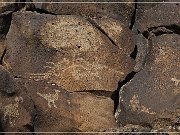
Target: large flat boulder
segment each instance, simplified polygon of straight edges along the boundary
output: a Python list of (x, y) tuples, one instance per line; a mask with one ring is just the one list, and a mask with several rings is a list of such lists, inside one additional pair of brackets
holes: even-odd
[[(41, 14), (29, 12), (19, 12), (14, 14), (13, 14), (11, 26), (7, 38), (7, 52), (4, 59), (4, 63), (9, 70), (16, 76), (20, 76), (26, 78), (30, 78), (36, 80), (48, 80), (49, 83), (54, 83), (66, 90), (71, 91), (101, 90), (109, 91), (113, 91), (117, 89), (118, 81), (124, 79), (127, 74), (133, 70), (134, 60), (130, 56), (130, 51), (124, 51), (128, 50), (128, 46), (122, 46), (114, 45), (109, 38), (85, 19), (76, 16), (70, 15), (69, 16), (59, 15), (58, 16)], [(130, 45), (134, 45), (132, 41)], [(121, 32), (126, 33), (126, 30)]]

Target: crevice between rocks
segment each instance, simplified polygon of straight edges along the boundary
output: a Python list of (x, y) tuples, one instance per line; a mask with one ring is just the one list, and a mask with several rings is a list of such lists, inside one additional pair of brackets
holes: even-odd
[(34, 131), (35, 133), (35, 128), (34, 124), (35, 126), (35, 122), (37, 115), (37, 108), (35, 104), (34, 105), (34, 109), (36, 112), (35, 116), (33, 117), (32, 126), (32, 134), (35, 135)]
[(110, 40), (112, 44), (118, 47), (118, 45), (112, 40), (114, 39), (111, 39), (107, 33), (99, 26), (96, 22), (89, 18), (86, 18), (87, 20), (88, 21), (96, 28), (104, 35)]
[(88, 93), (92, 94), (96, 96), (102, 97), (106, 97), (111, 98), (113, 92), (112, 91), (100, 90), (86, 90), (82, 91), (75, 91), (71, 93), (77, 93), (75, 92), (80, 93)]
[(138, 52), (137, 48), (138, 50), (137, 45), (135, 45), (135, 47), (133, 51), (130, 55), (131, 58), (135, 60)]
[(45, 10), (36, 8), (37, 9), (32, 9), (28, 11), (36, 12), (40, 14), (44, 14), (53, 15), (57, 15), (59, 14), (52, 13)]
[(150, 33), (155, 35), (156, 36), (160, 36), (164, 34), (176, 34), (180, 35), (180, 26), (179, 26), (176, 24), (172, 24), (170, 25), (162, 25), (155, 27), (148, 28), (146, 31), (142, 32), (143, 36), (148, 39), (149, 37), (150, 35), (151, 37)]
[(137, 4), (137, 0), (135, 0), (135, 7), (131, 20), (129, 28), (130, 29), (132, 30), (136, 20), (136, 16)]
[(132, 72), (127, 75), (123, 81), (119, 81), (117, 90), (115, 90), (112, 96), (114, 101), (114, 113), (115, 113), (119, 105), (119, 94), (120, 90), (122, 87), (123, 86), (129, 82), (129, 81), (133, 79), (133, 78), (137, 72), (132, 71)]
[(7, 49), (5, 49), (0, 59), (0, 65), (3, 65), (3, 60), (7, 51)]

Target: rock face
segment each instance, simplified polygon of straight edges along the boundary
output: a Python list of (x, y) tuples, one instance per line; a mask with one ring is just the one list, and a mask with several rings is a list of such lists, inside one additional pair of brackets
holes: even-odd
[[(116, 113), (118, 119), (120, 123), (125, 124), (129, 123), (146, 125), (151, 127), (154, 129), (161, 129), (165, 131), (179, 131), (180, 97), (179, 90), (179, 78), (180, 76), (179, 71), (180, 67), (179, 42), (180, 44), (179, 35), (179, 19), (180, 15), (178, 11), (179, 5), (174, 3), (175, 4), (160, 4), (144, 12), (142, 18), (139, 20), (137, 29), (148, 42), (145, 44), (141, 42), (139, 47), (141, 52), (140, 53), (144, 52), (145, 64), (141, 71), (136, 74), (130, 81), (121, 88), (120, 93), (120, 100), (119, 107)], [(157, 11), (153, 15), (151, 13)], [(142, 49), (144, 45), (144, 50)], [(163, 13), (163, 9), (165, 9)]]
[[(86, 17), (105, 18), (109, 18), (109, 17), (118, 19), (125, 23), (125, 24), (130, 25), (131, 19), (133, 15), (133, 13), (135, 9), (135, 4), (130, 2), (134, 2), (134, 0), (121, 0), (121, 2), (129, 2), (129, 3), (88, 3), (44, 3), (40, 5), (39, 3), (35, 3), (35, 7), (41, 9), (50, 13), (64, 15), (80, 15)], [(83, 2), (83, 0), (59, 0), (56, 2)], [(108, 0), (89, 0), (85, 2), (108, 2)], [(53, 2), (53, 0), (44, 0), (44, 2)], [(112, 2), (119, 2), (119, 0), (115, 0)], [(38, 1), (36, 0), (34, 0), (34, 2)]]
[[(134, 2), (153, 2), (155, 1), (129, 0), (114, 0), (113, 2), (108, 0), (63, 0), (55, 2), (51, 0), (42, 0), (41, 3), (37, 0), (15, 0), (8, 3), (2, 0), (0, 2), (0, 132), (32, 132), (33, 135), (36, 132), (94, 132), (107, 133), (112, 132), (117, 135), (120, 132), (180, 132), (180, 86), (180, 36), (180, 7), (178, 3), (156, 3), (163, 0), (158, 0), (154, 3), (131, 3)], [(167, 2), (174, 2), (171, 0), (164, 0)]]
[(74, 131), (94, 131), (100, 129), (113, 128), (117, 127), (113, 114), (113, 101), (109, 98), (100, 96), (96, 96), (92, 94), (88, 93), (78, 92), (74, 93), (70, 93), (58, 87), (59, 86), (49, 84), (45, 81), (28, 81), (27, 86), (28, 90), (34, 102), (37, 109), (37, 114), (35, 120), (34, 130), (37, 132), (51, 132), (55, 131), (60, 132), (67, 131), (71, 132)]
[[(35, 116), (35, 112), (34, 105), (26, 90), (25, 85), (22, 80), (16, 79), (9, 79), (9, 76), (13, 76), (12, 75), (3, 69), (2, 71), (1, 69), (1, 77), (3, 77), (3, 80), (1, 80), (1, 84), (0, 90), (1, 88), (0, 97), (0, 103), (1, 125), (1, 133), (2, 131), (7, 132), (31, 132), (31, 130), (33, 126), (33, 121)], [(5, 84), (2, 84), (5, 79), (8, 81), (4, 83)]]
[[(79, 16), (71, 15), (49, 15), (30, 12), (21, 12), (13, 13), (12, 17), (11, 26), (7, 35), (5, 45), (7, 46), (7, 50), (3, 60), (4, 67), (16, 77), (25, 81), (25, 87), (29, 96), (34, 103), (37, 115), (34, 120), (34, 131), (39, 132), (55, 131), (59, 132), (66, 131), (95, 131), (104, 130), (117, 127), (114, 116), (114, 103), (111, 97), (113, 91), (117, 89), (119, 80), (124, 80), (127, 74), (133, 70), (135, 61), (130, 56), (130, 55), (134, 48), (134, 40), (132, 32), (120, 22), (114, 19), (104, 20), (91, 20), (83, 18)], [(122, 44), (125, 40), (125, 35), (127, 36), (126, 43)], [(14, 34), (17, 30), (18, 34)]]
[[(179, 19), (180, 13), (179, 11), (180, 5), (176, 3), (171, 3), (173, 4), (160, 4), (154, 7), (149, 10), (146, 10), (143, 14), (141, 19), (139, 20), (138, 25), (138, 29), (140, 32), (147, 31), (147, 30), (150, 31), (154, 28), (157, 27), (175, 27), (175, 26), (180, 24), (180, 20)], [(176, 28), (177, 31), (180, 31), (178, 30), (180, 29)], [(162, 10), (163, 9), (165, 10)], [(153, 13), (155, 14), (152, 14)]]
[[(113, 91), (117, 89), (118, 81), (123, 80), (128, 73), (132, 71), (134, 61), (127, 55), (131, 53), (129, 49), (122, 49), (127, 47), (114, 45), (103, 33), (86, 20), (75, 16), (60, 16), (44, 15), (28, 12), (24, 13), (20, 13), (13, 14), (13, 17), (10, 30), (7, 36), (7, 54), (4, 60), (8, 68), (12, 71), (14, 75), (37, 80), (47, 80), (51, 83), (54, 83), (66, 90), (71, 91), (101, 90), (109, 91)], [(14, 33), (18, 29), (19, 31), (15, 36)], [(128, 50), (127, 54), (124, 50)], [(119, 26), (119, 28), (124, 28)], [(18, 66), (23, 64), (23, 66)]]
[(151, 126), (156, 128), (156, 121), (160, 122), (163, 126), (167, 125), (167, 127), (160, 127), (165, 129), (169, 127), (172, 123), (176, 125), (179, 115), (180, 99), (179, 90), (179, 76), (180, 78), (179, 69), (180, 62), (179, 55), (179, 35), (163, 35), (152, 39), (152, 43), (151, 50), (148, 55), (147, 62), (143, 70), (136, 74), (132, 81), (131, 81), (122, 88), (120, 96), (120, 107), (119, 111), (120, 111), (119, 121), (122, 123), (141, 123), (148, 124)]

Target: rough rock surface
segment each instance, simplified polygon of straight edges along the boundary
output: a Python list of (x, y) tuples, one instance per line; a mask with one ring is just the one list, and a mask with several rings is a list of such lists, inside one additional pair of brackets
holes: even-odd
[[(8, 69), (12, 71), (14, 75), (37, 80), (42, 80), (44, 79), (49, 81), (49, 83), (54, 83), (60, 86), (64, 89), (71, 91), (100, 90), (111, 91), (117, 90), (118, 80), (123, 80), (128, 73), (132, 71), (134, 62), (125, 51), (126, 46), (119, 47), (115, 45), (100, 31), (89, 22), (82, 18), (74, 16), (59, 16), (45, 15), (29, 12), (24, 13), (18, 12), (20, 13), (13, 14), (11, 27), (7, 36), (7, 54), (4, 60)], [(19, 31), (15, 36), (14, 32), (18, 30)]]
[(76, 92), (70, 93), (55, 85), (49, 84), (45, 81), (29, 81), (27, 84), (28, 93), (30, 94), (34, 102), (37, 109), (37, 114), (35, 119), (34, 130), (37, 132), (49, 132), (58, 131), (56, 132), (67, 131), (92, 131), (100, 129), (113, 128), (117, 127), (113, 113), (113, 101), (109, 98), (101, 96), (96, 96), (90, 93)]
[[(45, 3), (41, 4), (35, 3), (36, 8), (37, 8), (41, 9), (50, 13), (64, 15), (80, 15), (86, 17), (105, 18), (109, 17), (121, 20), (121, 22), (123, 22), (128, 25), (130, 25), (131, 19), (133, 15), (133, 13), (135, 9), (134, 3), (88, 3), (90, 4), (84, 3)], [(83, 2), (83, 0), (57, 0), (57, 2)], [(108, 2), (108, 0), (89, 0), (85, 2)], [(134, 2), (134, 0), (115, 0), (112, 2)], [(44, 2), (53, 2), (53, 0), (44, 0)], [(35, 0), (36, 3), (37, 0)]]
[[(5, 0), (1, 0), (0, 7), (0, 132), (33, 132), (63, 132), (92, 132), (103, 132), (107, 134), (118, 134), (121, 132), (132, 132), (133, 135), (139, 132), (168, 132), (180, 132), (180, 97), (179, 93), (180, 75), (180, 49), (179, 45), (180, 27), (180, 19), (179, 4), (174, 0), (163, 0), (169, 2), (175, 2), (170, 4), (160, 3), (162, 0), (156, 0), (156, 3), (106, 3), (113, 1), (105, 0), (89, 0), (85, 2), (94, 2), (90, 3), (46, 3), (55, 1), (49, 0), (13, 0), (12, 3), (4, 3)], [(60, 0), (57, 2), (83, 2), (83, 0)], [(116, 0), (113, 2), (134, 2), (135, 0)], [(138, 2), (148, 2), (153, 0), (146, 1), (136, 0)], [(35, 3), (37, 2), (47, 2), (45, 3)], [(96, 2), (106, 2), (104, 3), (95, 3)]]
[[(179, 123), (180, 105), (179, 85), (180, 79), (179, 81), (180, 73), (179, 75), (180, 63), (180, 52), (179, 47), (180, 39), (179, 41), (180, 36), (175, 34), (170, 35), (166, 34), (153, 38), (152, 39), (152, 43), (150, 47), (150, 51), (144, 69), (137, 73), (134, 78), (121, 89), (120, 96), (119, 121), (124, 124), (124, 123), (141, 124), (149, 125), (152, 127), (156, 128), (158, 122), (160, 123), (159, 128), (167, 129), (172, 125), (176, 126), (177, 123)], [(173, 131), (178, 131), (178, 127)]]
[[(176, 27), (176, 25), (180, 25), (180, 19), (179, 21), (180, 14), (180, 10), (179, 12), (180, 5), (177, 3), (172, 3), (170, 4), (159, 4), (154, 7), (150, 9), (145, 11), (142, 16), (138, 23), (138, 30), (141, 32), (147, 31), (151, 31), (153, 28), (162, 26)], [(179, 31), (179, 29), (176, 30)], [(162, 10), (163, 9), (165, 10)]]
[[(0, 110), (1, 122), (0, 120), (1, 126), (1, 133), (2, 131), (7, 132), (31, 132), (34, 123), (33, 122), (35, 115), (36, 112), (35, 111), (33, 102), (29, 96), (29, 95), (27, 92), (25, 85), (21, 80), (17, 79), (11, 79), (11, 81), (8, 81), (10, 79), (7, 79), (7, 82), (2, 86), (2, 84), (1, 83), (0, 102)], [(7, 71), (3, 70), (1, 70), (1, 75), (2, 75), (4, 71), (4, 75), (8, 76), (8, 75)], [(9, 90), (6, 94), (7, 89), (14, 89), (13, 93), (9, 93)], [(8, 77), (4, 77), (4, 79), (6, 78)], [(10, 77), (10, 72), (9, 75)]]

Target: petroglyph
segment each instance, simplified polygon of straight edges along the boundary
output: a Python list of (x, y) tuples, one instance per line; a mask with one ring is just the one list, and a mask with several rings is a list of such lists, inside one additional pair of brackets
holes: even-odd
[[(83, 21), (77, 17), (63, 16), (55, 22), (53, 22), (53, 26), (51, 22), (46, 24), (44, 28), (46, 29), (41, 29), (41, 35), (42, 37), (41, 42), (46, 45), (49, 46), (50, 46), (56, 49), (60, 49), (61, 47), (66, 48), (72, 48), (76, 49), (78, 45), (79, 46), (81, 47), (79, 49), (80, 51), (97, 50), (97, 45), (100, 45), (101, 41), (102, 43), (103, 41), (100, 36), (91, 24), (86, 21)], [(48, 34), (43, 34), (46, 33)]]
[[(55, 83), (58, 85), (63, 85), (64, 81), (65, 77), (66, 79), (66, 74), (69, 73), (71, 74), (72, 79), (77, 80), (83, 80), (87, 79), (92, 80), (102, 80), (102, 71), (104, 71), (112, 73), (116, 76), (115, 77), (119, 75), (123, 75), (124, 73), (108, 67), (108, 66), (103, 65), (98, 63), (98, 61), (94, 61), (93, 63), (90, 63), (81, 58), (71, 61), (66, 58), (64, 58), (61, 62), (57, 62), (56, 64), (52, 62), (48, 62), (46, 63), (50, 66), (44, 66), (44, 68), (48, 68), (49, 69), (48, 72), (44, 73), (30, 74), (30, 79), (38, 80), (42, 80), (46, 79), (46, 80), (54, 78), (56, 78), (59, 80)], [(97, 81), (97, 87), (101, 86), (100, 85)], [(51, 83), (50, 81), (49, 83)]]
[(156, 113), (149, 110), (151, 109), (144, 107), (146, 106), (140, 105), (140, 103), (137, 95), (134, 95), (130, 101), (130, 105), (128, 106), (132, 107), (132, 110), (135, 111), (139, 111), (151, 114), (155, 114)]
[(55, 90), (55, 93), (54, 94), (48, 93), (49, 94), (44, 94), (37, 92), (37, 96), (38, 95), (42, 97), (46, 100), (47, 100), (48, 104), (48, 107), (51, 108), (52, 106), (56, 108), (58, 107), (56, 106), (55, 101), (59, 100), (58, 99), (58, 94), (60, 91), (59, 90)]
[(175, 86), (179, 86), (178, 85), (180, 82), (180, 80), (175, 78), (172, 78), (171, 81), (175, 82)]
[(23, 102), (23, 98), (21, 97), (16, 97), (15, 100), (16, 103), (7, 105), (3, 108), (4, 110), (4, 118), (5, 122), (7, 120), (9, 120), (9, 123), (12, 128), (13, 124), (14, 126), (19, 115), (19, 109), (18, 111), (19, 103), (22, 103)]

